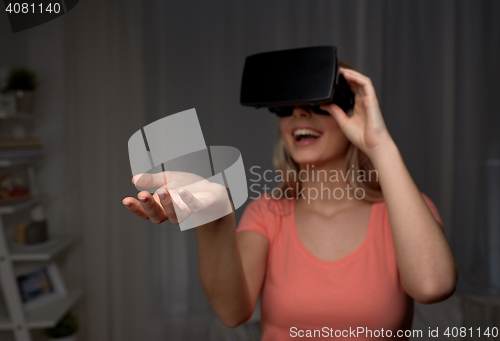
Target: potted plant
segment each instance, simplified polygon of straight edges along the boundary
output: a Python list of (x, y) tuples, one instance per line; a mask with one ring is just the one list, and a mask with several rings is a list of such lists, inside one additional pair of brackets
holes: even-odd
[(7, 92), (13, 94), (17, 101), (17, 108), (18, 112), (23, 112), (28, 113), (32, 111), (33, 104), (34, 98), (34, 91), (37, 86), (37, 79), (35, 73), (25, 68), (16, 68), (11, 70), (8, 76), (7, 81)]
[(44, 329), (45, 336), (49, 338), (49, 341), (77, 341), (77, 333), (79, 326), (78, 321), (74, 315), (70, 311), (58, 322), (56, 326), (49, 328)]

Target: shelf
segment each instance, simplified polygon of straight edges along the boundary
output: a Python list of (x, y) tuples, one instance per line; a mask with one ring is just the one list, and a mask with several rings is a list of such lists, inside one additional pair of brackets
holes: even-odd
[(0, 119), (32, 119), (36, 116), (32, 114), (22, 113), (16, 113), (18, 114), (10, 115), (4, 115), (6, 114), (0, 115)]
[[(82, 296), (82, 290), (75, 290), (73, 291), (69, 291), (67, 295), (57, 299), (41, 307), (26, 313), (26, 317), (27, 327), (31, 329), (48, 328), (55, 326), (65, 313), (69, 311), (78, 301)], [(12, 324), (4, 313), (0, 315), (0, 330), (12, 330)]]
[(25, 200), (18, 202), (12, 204), (0, 205), (0, 214), (10, 214), (30, 207), (36, 204), (39, 200), (38, 198), (33, 198), (31, 199)]
[(28, 246), (15, 244), (16, 243), (9, 243), (10, 257), (12, 261), (48, 261), (52, 259), (69, 247), (80, 238), (76, 235), (65, 235), (63, 236), (56, 236), (47, 242), (39, 245)]
[(26, 313), (26, 316), (28, 328), (34, 329), (41, 328), (49, 328), (55, 326), (65, 313), (69, 311), (77, 302), (82, 297), (82, 290), (74, 290), (76, 291), (71, 291), (65, 296), (51, 302), (44, 306), (32, 311)]
[(41, 159), (41, 155), (40, 157), (25, 159), (16, 160), (12, 160), (0, 159), (0, 167), (12, 167), (21, 165), (30, 164), (40, 160)]

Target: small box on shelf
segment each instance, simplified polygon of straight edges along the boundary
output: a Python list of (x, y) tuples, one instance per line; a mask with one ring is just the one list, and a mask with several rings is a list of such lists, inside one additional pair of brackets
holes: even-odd
[(43, 209), (42, 205), (36, 205), (31, 211), (31, 221), (18, 224), (16, 227), (16, 240), (15, 238), (16, 243), (23, 245), (36, 245), (48, 241), (49, 237), (48, 232), (47, 221)]

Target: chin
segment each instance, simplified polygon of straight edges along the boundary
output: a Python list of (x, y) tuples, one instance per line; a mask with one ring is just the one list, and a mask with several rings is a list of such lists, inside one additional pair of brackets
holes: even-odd
[(349, 147), (347, 143), (346, 147), (340, 150), (334, 150), (331, 148), (328, 150), (295, 150), (290, 154), (292, 158), (299, 166), (304, 167), (307, 165), (318, 167), (319, 166), (331, 163), (336, 164), (339, 162), (344, 162), (347, 155), (347, 151)]
[(311, 165), (317, 166), (329, 163), (329, 162), (343, 158), (343, 155), (331, 156), (323, 156), (315, 155), (311, 153), (307, 155), (303, 155), (306, 153), (297, 153), (294, 155), (292, 155), (292, 159), (298, 164), (301, 166)]
[(322, 163), (326, 160), (322, 160), (322, 158), (312, 155), (299, 155), (304, 153), (300, 153), (298, 154), (292, 155), (293, 160), (298, 164), (302, 166), (302, 165), (306, 166), (304, 165), (310, 164), (309, 165)]

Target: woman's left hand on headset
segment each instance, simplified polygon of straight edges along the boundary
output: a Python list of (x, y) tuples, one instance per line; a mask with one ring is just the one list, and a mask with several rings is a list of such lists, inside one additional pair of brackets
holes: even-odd
[(321, 109), (327, 111), (335, 118), (343, 132), (349, 140), (371, 158), (376, 150), (383, 148), (388, 143), (393, 143), (392, 139), (385, 125), (373, 85), (369, 78), (354, 70), (340, 67), (338, 72), (344, 76), (348, 84), (355, 95), (355, 104), (353, 110), (354, 114), (350, 117), (337, 105), (332, 103), (321, 106)]

